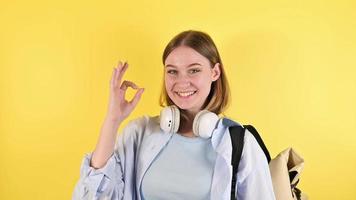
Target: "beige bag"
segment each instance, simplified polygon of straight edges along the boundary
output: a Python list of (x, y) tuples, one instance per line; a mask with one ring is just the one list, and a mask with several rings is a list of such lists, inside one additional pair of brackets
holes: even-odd
[(304, 194), (296, 187), (299, 181), (300, 175), (304, 167), (304, 159), (298, 155), (292, 148), (288, 148), (283, 151), (270, 161), (269, 166), (272, 179), (275, 196), (277, 200), (308, 200), (308, 197)]

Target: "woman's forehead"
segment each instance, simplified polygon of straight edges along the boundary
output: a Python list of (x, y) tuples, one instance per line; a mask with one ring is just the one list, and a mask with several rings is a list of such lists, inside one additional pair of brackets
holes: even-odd
[(197, 63), (200, 65), (205, 65), (209, 63), (209, 60), (193, 49), (189, 47), (181, 46), (182, 47), (178, 47), (171, 52), (167, 57), (165, 61), (165, 66), (178, 67), (189, 67)]
[(165, 67), (179, 68), (183, 67), (188, 68), (194, 66), (203, 66), (203, 64), (197, 62), (193, 62), (193, 63), (188, 64), (184, 66), (185, 65), (181, 66), (176, 66), (171, 64), (167, 64)]

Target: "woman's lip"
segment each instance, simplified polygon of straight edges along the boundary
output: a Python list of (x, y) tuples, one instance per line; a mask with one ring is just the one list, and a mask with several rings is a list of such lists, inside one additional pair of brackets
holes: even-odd
[(177, 90), (174, 92), (182, 92), (180, 93), (189, 92), (195, 92), (197, 90), (191, 90), (183, 91)]
[[(195, 93), (196, 95), (197, 90), (193, 91), (187, 92), (175, 92), (176, 94), (177, 95), (181, 98), (188, 98), (194, 95)], [(191, 93), (189, 92), (193, 92), (193, 94), (186, 96), (182, 96), (178, 94), (180, 93)]]

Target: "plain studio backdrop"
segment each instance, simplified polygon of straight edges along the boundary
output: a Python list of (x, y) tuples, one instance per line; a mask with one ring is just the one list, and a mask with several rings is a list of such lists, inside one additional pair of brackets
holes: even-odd
[[(143, 114), (158, 115), (160, 110), (158, 99), (161, 87), (163, 66), (161, 59), (164, 47), (175, 34), (188, 29), (201, 30), (211, 35), (220, 51), (229, 79), (233, 100), (226, 115), (244, 124), (253, 124), (261, 134), (273, 157), (290, 145), (305, 158), (305, 168), (298, 186), (313, 199), (355, 199), (356, 193), (356, 58), (356, 0), (324, 1), (312, 0), (290, 1), (281, 0), (263, 1), (185, 1), (56, 1), (27, 1), (5, 0), (0, 5), (0, 199), (44, 199), (57, 200), (70, 199), (79, 175), (80, 165), (84, 154), (94, 149), (107, 108), (111, 74), (119, 59), (128, 61), (130, 65), (124, 79), (130, 79), (146, 89), (138, 106), (125, 122)], [(130, 89), (129, 98), (134, 94)]]

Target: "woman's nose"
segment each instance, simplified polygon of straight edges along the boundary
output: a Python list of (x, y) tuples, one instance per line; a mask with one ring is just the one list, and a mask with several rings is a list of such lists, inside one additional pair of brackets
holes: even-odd
[(177, 76), (176, 83), (183, 84), (189, 84), (190, 80), (188, 75), (182, 74), (180, 74)]
[(183, 90), (189, 88), (191, 84), (189, 83), (191, 82), (186, 82), (188, 81), (184, 82), (177, 82), (175, 86), (177, 86), (175, 87), (181, 90)]

